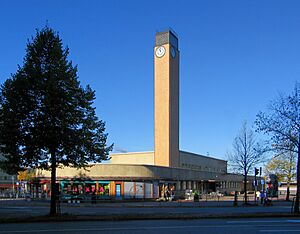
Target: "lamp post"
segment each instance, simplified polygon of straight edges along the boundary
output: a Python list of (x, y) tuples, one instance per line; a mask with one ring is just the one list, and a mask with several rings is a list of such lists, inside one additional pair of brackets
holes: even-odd
[(13, 197), (15, 193), (14, 180), (14, 176), (12, 176), (12, 190), (13, 188), (12, 192), (13, 190)]

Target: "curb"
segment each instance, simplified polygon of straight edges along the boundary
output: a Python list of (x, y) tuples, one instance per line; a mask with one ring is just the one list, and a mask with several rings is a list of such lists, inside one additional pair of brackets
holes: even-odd
[(60, 222), (83, 221), (118, 221), (141, 220), (156, 220), (161, 219), (170, 220), (203, 219), (232, 219), (255, 218), (259, 217), (264, 218), (289, 217), (299, 217), (299, 214), (285, 213), (254, 213), (248, 214), (244, 213), (234, 214), (230, 213), (226, 214), (173, 214), (137, 214), (109, 215), (98, 216), (84, 215), (86, 216), (69, 214), (65, 213), (54, 217), (46, 216), (19, 217), (1, 218), (0, 223), (21, 223), (44, 222)]

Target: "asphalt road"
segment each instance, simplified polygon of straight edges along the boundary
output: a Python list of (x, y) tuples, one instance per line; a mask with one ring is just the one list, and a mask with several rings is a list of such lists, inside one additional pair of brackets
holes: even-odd
[[(183, 217), (187, 218), (220, 217), (237, 217), (244, 216), (249, 217), (249, 215), (256, 217), (261, 216), (269, 216), (274, 214), (278, 216), (282, 214), (290, 214), (291, 204), (282, 202), (274, 203), (274, 206), (265, 207), (263, 206), (253, 206), (245, 207), (241, 206), (237, 207), (233, 207), (231, 202), (229, 203), (223, 202), (217, 203), (213, 202), (209, 203), (195, 203), (193, 202), (180, 204), (176, 202), (167, 203), (149, 202), (136, 202), (134, 203), (106, 203), (93, 205), (88, 203), (80, 204), (62, 204), (61, 209), (61, 214), (66, 214), (93, 218), (94, 217), (107, 220), (112, 219), (128, 219), (138, 219), (142, 217), (152, 217), (157, 219), (163, 218), (167, 219), (172, 218), (178, 219)], [(0, 204), (0, 221), (10, 219), (43, 216), (47, 215), (49, 212), (49, 202), (37, 202), (15, 201), (2, 201)]]
[(19, 233), (41, 233), (45, 234), (50, 233), (70, 233), (74, 234), (81, 233), (123, 233), (127, 234), (138, 233), (165, 233), (212, 233), (216, 234), (220, 233), (224, 234), (228, 233), (229, 234), (241, 233), (245, 234), (252, 233), (300, 233), (300, 219), (290, 218), (263, 218), (255, 219), (228, 219), (224, 220), (214, 219), (186, 220), (154, 220), (132, 221), (105, 221), (65, 222), (28, 223), (0, 224), (0, 234)]
[[(229, 207), (216, 207), (214, 208), (206, 207), (147, 207), (143, 208), (139, 207), (124, 207), (122, 208), (114, 207), (108, 208), (110, 207), (62, 207), (60, 212), (69, 214), (80, 215), (97, 215), (101, 216), (103, 215), (134, 214), (172, 214), (212, 214), (238, 214), (259, 213), (263, 214), (272, 213), (286, 213), (290, 212), (290, 207), (280, 206), (276, 207), (272, 207), (268, 208), (256, 207), (239, 208)], [(17, 216), (32, 215), (47, 215), (49, 212), (49, 207), (24, 207), (4, 207), (0, 208), (0, 215), (13, 215)]]

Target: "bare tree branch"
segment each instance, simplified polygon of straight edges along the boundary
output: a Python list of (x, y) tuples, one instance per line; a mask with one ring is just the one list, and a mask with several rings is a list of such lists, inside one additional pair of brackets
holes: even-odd
[(247, 122), (244, 122), (238, 134), (233, 141), (233, 145), (232, 150), (228, 155), (228, 160), (233, 170), (242, 173), (244, 176), (244, 185), (245, 203), (247, 203), (247, 177), (251, 169), (253, 169), (256, 165), (265, 160), (264, 155), (266, 151), (257, 141), (253, 131), (247, 127)]
[[(289, 154), (297, 154), (297, 191), (294, 212), (299, 213), (300, 177), (300, 87), (299, 83), (296, 83), (293, 93), (289, 96), (281, 95), (275, 100), (270, 104), (268, 114), (261, 112), (257, 115), (256, 123), (257, 127), (257, 131), (265, 133), (269, 135), (273, 150), (280, 153), (284, 152), (284, 158), (288, 158)], [(290, 177), (292, 173), (288, 173)], [(288, 154), (286, 152), (290, 153)]]

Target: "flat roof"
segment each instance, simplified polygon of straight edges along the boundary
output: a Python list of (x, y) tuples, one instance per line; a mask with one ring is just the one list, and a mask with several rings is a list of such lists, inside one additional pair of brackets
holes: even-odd
[(154, 153), (154, 151), (142, 151), (138, 152), (127, 152), (121, 153), (123, 152), (117, 153), (112, 153), (109, 155), (115, 155), (130, 154), (141, 154)]

